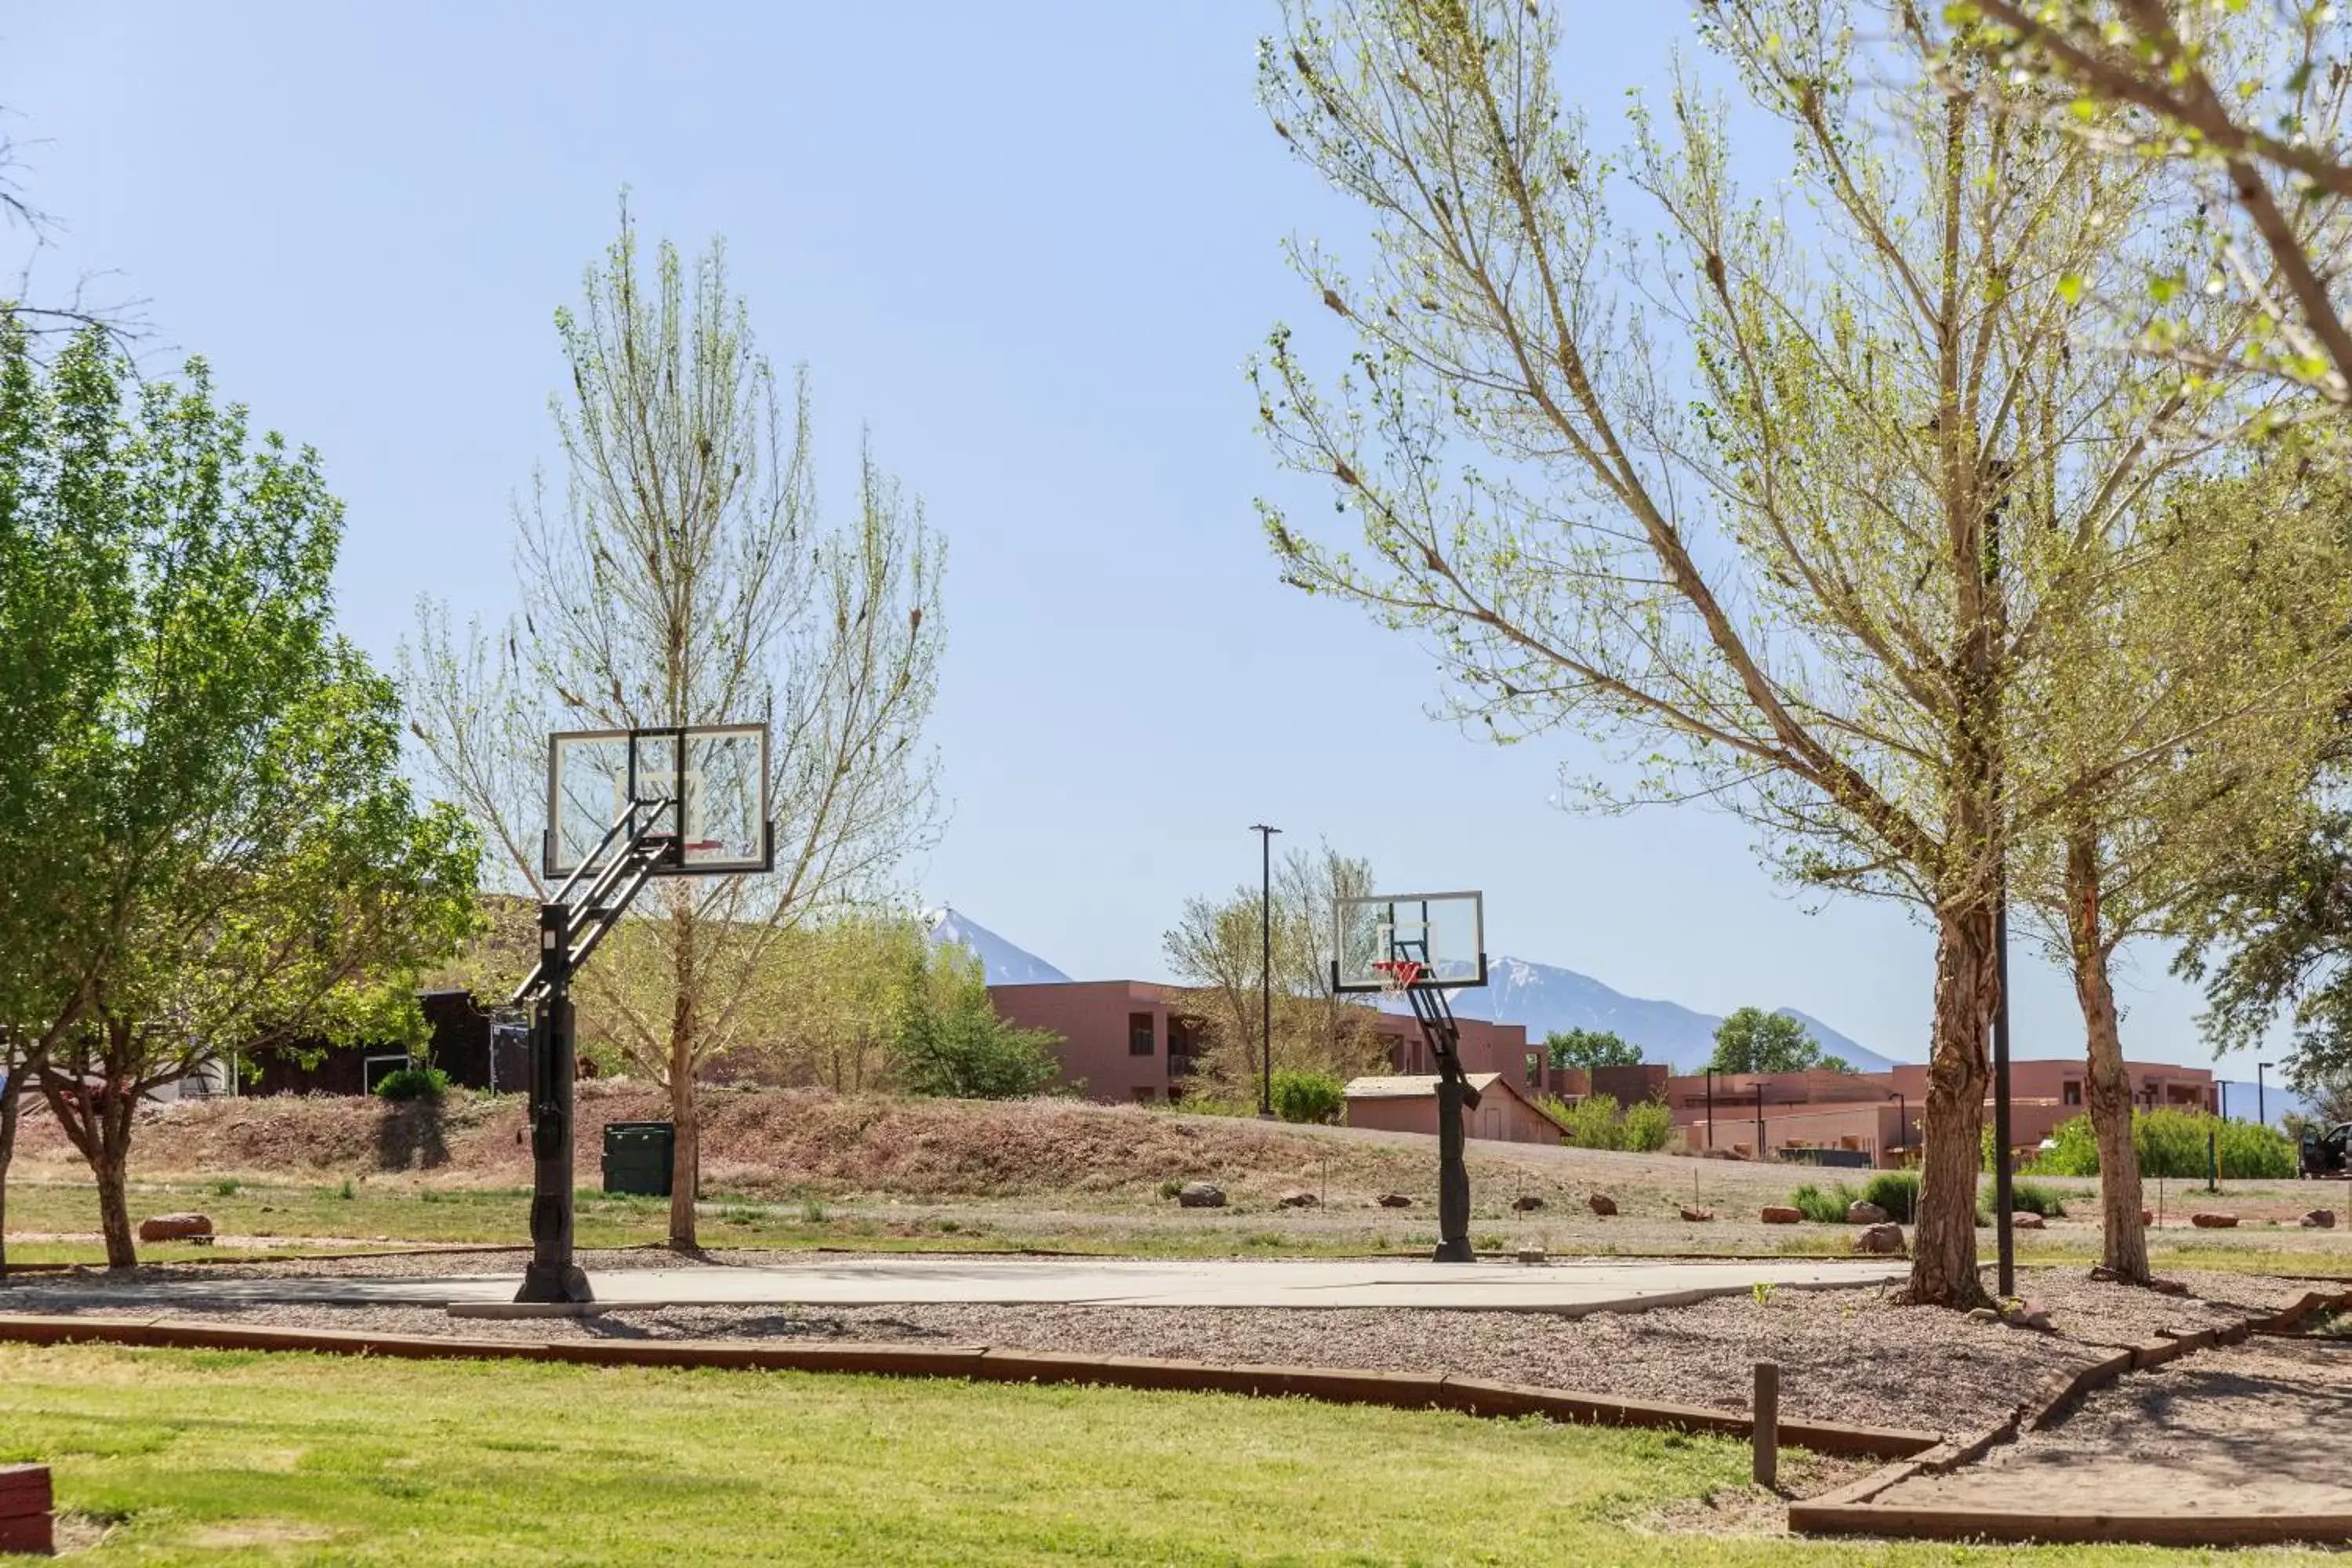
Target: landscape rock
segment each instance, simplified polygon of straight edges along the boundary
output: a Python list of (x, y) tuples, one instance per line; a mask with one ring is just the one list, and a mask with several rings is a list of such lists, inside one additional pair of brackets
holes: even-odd
[(1318, 1206), (1318, 1198), (1314, 1193), (1295, 1189), (1284, 1192), (1277, 1200), (1279, 1206), (1286, 1208), (1303, 1208)]
[(2300, 1225), (2307, 1228), (2334, 1228), (2336, 1222), (2336, 1213), (2330, 1209), (2315, 1209), (2301, 1215)]
[(1223, 1190), (1207, 1182), (1196, 1181), (1185, 1184), (1177, 1194), (1180, 1205), (1185, 1207), (1221, 1207), (1226, 1205), (1226, 1195)]
[(1801, 1211), (1795, 1207), (1784, 1205), (1765, 1205), (1760, 1212), (1760, 1218), (1764, 1224), (1796, 1224), (1801, 1222), (1803, 1216)]
[(1596, 1215), (1609, 1216), (1617, 1215), (1619, 1211), (1616, 1203), (1612, 1197), (1603, 1193), (1594, 1193), (1588, 1197), (1588, 1205)]
[(1857, 1201), (1849, 1205), (1846, 1215), (1847, 1224), (1873, 1226), (1887, 1223), (1890, 1217), (1886, 1210), (1876, 1205), (1864, 1201)]
[(154, 1243), (185, 1239), (210, 1240), (215, 1234), (213, 1223), (208, 1216), (199, 1214), (181, 1213), (154, 1216), (142, 1222), (138, 1234), (140, 1241)]
[(1412, 1201), (1411, 1197), (1402, 1194), (1390, 1193), (1380, 1196), (1377, 1201), (1379, 1206), (1393, 1209), (1399, 1209), (1412, 1206)]
[(1679, 1210), (1681, 1219), (1686, 1222), (1697, 1223), (1712, 1221), (1716, 1216), (1710, 1208), (1684, 1205)]
[(1904, 1252), (1905, 1244), (1901, 1226), (1891, 1223), (1880, 1223), (1868, 1226), (1853, 1237), (1853, 1249), (1855, 1253), (1898, 1256)]
[(1523, 1194), (1515, 1198), (1512, 1206), (1515, 1211), (1523, 1213), (1539, 1210), (1545, 1206), (1545, 1201), (1540, 1195)]
[(1982, 1323), (1998, 1323), (2002, 1315), (1996, 1310), (1988, 1306), (1970, 1310), (1966, 1316), (1969, 1321)]
[(2155, 1215), (2152, 1210), (2144, 1208), (2140, 1211), (2143, 1226), (2155, 1224)]
[(1517, 1260), (1522, 1264), (1534, 1265), (1545, 1263), (1547, 1258), (1546, 1249), (1540, 1246), (1523, 1246), (1517, 1250)]
[(2203, 1228), (2230, 1228), (2238, 1226), (2238, 1215), (2208, 1212), (2199, 1212), (2191, 1215), (2190, 1221), (2193, 1226)]
[(2031, 1300), (2019, 1300), (2003, 1314), (2003, 1321), (2011, 1327), (2043, 1332), (2054, 1332), (2054, 1329), (2046, 1309)]
[(2032, 1211), (2020, 1210), (2011, 1213), (2011, 1221), (2013, 1229), (2041, 1230), (2046, 1228), (2044, 1216)]

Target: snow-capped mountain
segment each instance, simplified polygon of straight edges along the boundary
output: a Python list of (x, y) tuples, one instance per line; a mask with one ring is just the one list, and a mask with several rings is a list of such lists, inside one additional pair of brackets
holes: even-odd
[(961, 945), (980, 957), (987, 984), (1067, 983), (1070, 977), (1054, 966), (950, 908), (926, 912), (930, 942)]
[[(1456, 994), (1457, 1010), (1465, 1016), (1524, 1026), (1532, 1040), (1550, 1032), (1579, 1028), (1612, 1031), (1642, 1048), (1646, 1060), (1667, 1063), (1679, 1073), (1701, 1069), (1714, 1050), (1713, 1033), (1722, 1019), (1668, 1001), (1631, 997), (1572, 970), (1506, 956), (1491, 961), (1486, 990)], [(1801, 1023), (1828, 1054), (1839, 1057), (1859, 1071), (1885, 1070), (1892, 1061), (1792, 1007), (1775, 1010)]]

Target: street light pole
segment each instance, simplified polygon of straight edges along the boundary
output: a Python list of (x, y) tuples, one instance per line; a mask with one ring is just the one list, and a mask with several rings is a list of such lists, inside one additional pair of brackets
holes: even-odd
[(1260, 834), (1262, 847), (1262, 879), (1261, 1057), (1262, 1060), (1260, 1120), (1272, 1120), (1274, 1113), (1271, 1100), (1271, 945), (1270, 849), (1271, 837), (1282, 830), (1268, 825), (1253, 825), (1251, 830)]
[(2255, 1064), (2257, 1070), (2257, 1089), (2258, 1093), (2257, 1118), (2258, 1124), (2267, 1126), (2264, 1095), (2264, 1071), (2270, 1064), (2258, 1060)]

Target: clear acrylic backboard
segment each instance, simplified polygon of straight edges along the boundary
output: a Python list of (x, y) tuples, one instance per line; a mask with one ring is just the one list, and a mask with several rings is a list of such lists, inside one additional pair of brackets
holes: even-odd
[(1341, 898), (1336, 900), (1335, 990), (1347, 994), (1406, 988), (1456, 988), (1485, 985), (1488, 977), (1483, 930), (1483, 897), (1477, 890)]
[(559, 732), (549, 736), (548, 823), (543, 842), (542, 871), (551, 879), (568, 876), (596, 849), (627, 805), (672, 806), (659, 826), (680, 834), (680, 853), (656, 869), (661, 875), (732, 874), (772, 869), (772, 841), (768, 806), (769, 730), (764, 722), (636, 730)]

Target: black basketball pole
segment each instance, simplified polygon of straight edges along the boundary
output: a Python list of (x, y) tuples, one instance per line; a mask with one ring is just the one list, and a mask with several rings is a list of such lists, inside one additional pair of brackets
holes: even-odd
[(542, 905), (540, 921), (541, 991), (536, 1001), (531, 1045), (530, 1082), (534, 1171), (530, 1225), (533, 1252), (517, 1301), (551, 1304), (591, 1301), (593, 1298), (585, 1276), (574, 1260), (573, 1146), (574, 1011), (568, 994), (571, 962), (568, 910), (560, 902)]
[(1999, 1293), (2004, 1299), (2015, 1296), (2014, 1271), (2013, 1196), (2011, 1167), (2011, 1030), (2008, 973), (2008, 915), (2005, 866), (2000, 874), (1995, 917), (1995, 967), (1998, 995), (1993, 1022), (1995, 1112), (1996, 1218)]

